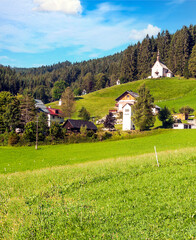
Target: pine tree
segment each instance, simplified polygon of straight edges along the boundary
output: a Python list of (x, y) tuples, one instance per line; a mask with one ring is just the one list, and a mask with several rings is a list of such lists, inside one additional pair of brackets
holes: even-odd
[(125, 52), (124, 55), (121, 67), (121, 79), (123, 79), (122, 83), (123, 82), (126, 82), (133, 81), (137, 79), (137, 51), (135, 47), (130, 46)]
[(106, 116), (106, 118), (104, 123), (104, 127), (107, 128), (112, 129), (116, 127), (114, 127), (115, 123), (115, 118), (111, 112)]
[(85, 107), (82, 107), (79, 111), (78, 117), (82, 118), (83, 120), (88, 121), (90, 120), (90, 113), (87, 111)]
[(188, 68), (190, 73), (192, 76), (192, 77), (196, 77), (196, 43), (192, 50), (191, 56), (190, 56)]
[(138, 127), (140, 131), (147, 130), (154, 125), (155, 119), (155, 117), (152, 112), (152, 108), (154, 107), (154, 100), (150, 93), (150, 91), (146, 88), (145, 84), (142, 84), (138, 90), (139, 94), (139, 98), (138, 96), (137, 101), (133, 106), (133, 117), (132, 117), (134, 124)]
[(161, 122), (162, 120), (162, 126), (165, 128), (171, 127), (174, 121), (170, 111), (166, 106), (164, 108), (160, 110), (158, 117)]

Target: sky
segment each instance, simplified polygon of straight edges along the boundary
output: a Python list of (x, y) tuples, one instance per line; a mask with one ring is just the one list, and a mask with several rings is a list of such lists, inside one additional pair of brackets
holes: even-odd
[(196, 0), (153, 0), (149, 1), (145, 0), (123, 0), (119, 1), (115, 0), (36, 0), (0, 0), (0, 64), (13, 67), (36, 67), (44, 65), (50, 65), (67, 60), (71, 62), (78, 62), (110, 55), (124, 50), (130, 45), (142, 40), (147, 34), (155, 36), (160, 32), (167, 29), (171, 34), (185, 25), (196, 24)]

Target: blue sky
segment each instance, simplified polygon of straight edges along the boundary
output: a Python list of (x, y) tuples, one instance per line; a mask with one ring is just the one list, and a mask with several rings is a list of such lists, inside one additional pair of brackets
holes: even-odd
[(84, 60), (106, 56), (123, 50), (129, 45), (143, 39), (147, 34), (156, 36), (158, 32), (167, 29), (172, 33), (179, 29), (184, 25), (196, 24), (196, 0), (152, 0), (154, 1), (141, 0), (103, 1), (93, 0), (0, 0), (0, 64), (18, 67), (37, 67), (43, 65), (49, 65), (65, 61), (78, 62)]

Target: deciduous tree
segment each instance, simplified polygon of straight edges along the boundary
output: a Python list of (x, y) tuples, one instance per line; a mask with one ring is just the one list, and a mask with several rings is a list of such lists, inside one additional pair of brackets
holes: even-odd
[(174, 121), (170, 111), (166, 106), (162, 109), (161, 109), (158, 115), (159, 120), (162, 121), (162, 126), (165, 128), (171, 127)]
[(68, 88), (70, 87), (66, 88), (61, 97), (62, 103), (62, 109), (64, 116), (65, 117), (66, 117), (70, 118), (75, 111), (75, 104), (74, 95), (70, 88)]

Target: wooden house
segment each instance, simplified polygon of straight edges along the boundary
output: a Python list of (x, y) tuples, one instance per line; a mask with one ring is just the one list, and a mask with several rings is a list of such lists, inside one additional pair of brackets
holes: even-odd
[(79, 134), (81, 127), (86, 127), (88, 132), (89, 131), (91, 130), (95, 132), (97, 131), (97, 127), (95, 126), (93, 122), (81, 120), (77, 120), (69, 119), (63, 124), (63, 127), (67, 129), (68, 132), (78, 132)]
[(137, 93), (130, 91), (126, 91), (118, 97), (115, 101), (116, 101), (116, 105), (115, 106), (117, 107), (117, 111), (119, 112), (123, 112), (123, 108), (127, 103), (133, 105), (135, 103), (136, 99), (139, 95)]

